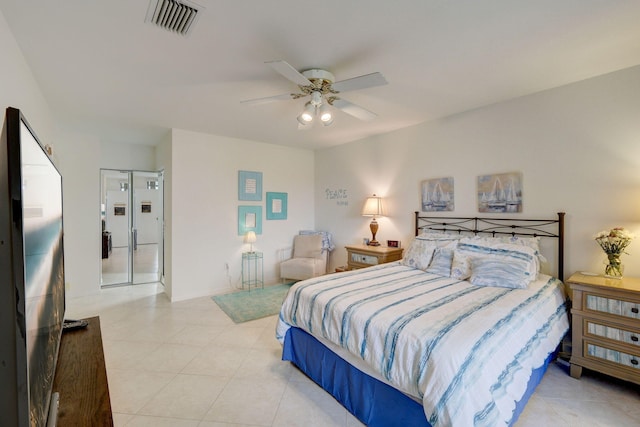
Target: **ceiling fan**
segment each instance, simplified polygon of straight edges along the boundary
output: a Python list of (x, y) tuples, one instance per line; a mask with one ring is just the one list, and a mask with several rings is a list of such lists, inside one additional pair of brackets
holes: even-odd
[(265, 62), (272, 68), (286, 78), (298, 85), (299, 93), (288, 93), (261, 98), (246, 100), (240, 102), (254, 105), (283, 100), (303, 98), (309, 96), (310, 100), (306, 102), (304, 108), (298, 117), (299, 129), (309, 129), (317, 117), (326, 127), (333, 122), (333, 115), (329, 106), (333, 106), (348, 114), (361, 120), (368, 121), (373, 120), (377, 115), (369, 110), (348, 101), (337, 95), (343, 92), (362, 89), (388, 84), (382, 74), (377, 72), (336, 82), (332, 73), (322, 69), (311, 69), (300, 72), (284, 60), (278, 60)]

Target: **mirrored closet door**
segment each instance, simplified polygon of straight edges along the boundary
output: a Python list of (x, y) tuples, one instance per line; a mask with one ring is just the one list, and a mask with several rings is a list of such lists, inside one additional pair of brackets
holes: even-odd
[(101, 286), (136, 284), (162, 281), (163, 219), (162, 172), (154, 172), (110, 170), (104, 169), (101, 172), (101, 214), (102, 258)]

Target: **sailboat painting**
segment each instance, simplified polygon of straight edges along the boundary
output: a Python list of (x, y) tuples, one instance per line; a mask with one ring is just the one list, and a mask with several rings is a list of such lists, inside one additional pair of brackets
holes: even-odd
[(478, 200), (478, 211), (490, 213), (515, 213), (522, 212), (522, 173), (505, 173), (503, 174), (498, 174), (478, 176), (477, 186)]
[(421, 186), (422, 200), (422, 211), (428, 212), (433, 211), (454, 211), (454, 181), (453, 177), (444, 177), (446, 178), (431, 179), (423, 181)]

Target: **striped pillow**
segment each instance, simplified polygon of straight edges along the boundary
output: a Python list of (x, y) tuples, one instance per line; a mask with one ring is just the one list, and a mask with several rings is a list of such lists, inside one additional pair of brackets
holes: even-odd
[(451, 275), (451, 268), (453, 256), (453, 249), (447, 248), (437, 248), (434, 252), (433, 257), (429, 266), (426, 270), (426, 272), (434, 274), (441, 276), (448, 277)]
[(492, 246), (502, 243), (525, 246), (529, 247), (535, 251), (537, 271), (540, 271), (540, 265), (547, 263), (547, 259), (540, 253), (539, 243), (540, 241), (540, 237), (524, 237), (507, 235), (509, 236), (498, 236), (494, 237), (478, 236), (473, 237), (474, 240), (478, 240), (487, 245)]
[(484, 286), (526, 289), (530, 282), (536, 279), (538, 271), (536, 251), (528, 246), (502, 243), (488, 245), (480, 241), (472, 239), (462, 239), (458, 245), (457, 249), (462, 256), (467, 256), (471, 263), (471, 283), (478, 286)]

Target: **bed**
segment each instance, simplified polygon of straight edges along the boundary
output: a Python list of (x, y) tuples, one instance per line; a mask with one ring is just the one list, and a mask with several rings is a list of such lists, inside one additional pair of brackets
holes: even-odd
[[(291, 288), (280, 311), (276, 334), (283, 346), (283, 360), (290, 361), (333, 396), (363, 423), (370, 426), (482, 426), (513, 425), (539, 382), (569, 327), (565, 294), (562, 282), (563, 260), (564, 213), (552, 220), (440, 217), (425, 216), (415, 212), (415, 238), (401, 261), (300, 281)], [(554, 240), (555, 277), (545, 274), (542, 240)]]

